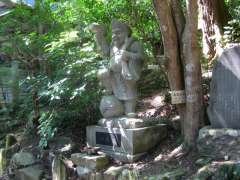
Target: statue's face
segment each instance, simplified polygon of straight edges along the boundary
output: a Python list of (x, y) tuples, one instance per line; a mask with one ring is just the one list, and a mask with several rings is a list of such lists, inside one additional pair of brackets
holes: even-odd
[(126, 39), (128, 35), (127, 32), (121, 29), (117, 28), (118, 29), (113, 29), (112, 34), (112, 40), (114, 45), (118, 47), (120, 47), (124, 44), (125, 40)]

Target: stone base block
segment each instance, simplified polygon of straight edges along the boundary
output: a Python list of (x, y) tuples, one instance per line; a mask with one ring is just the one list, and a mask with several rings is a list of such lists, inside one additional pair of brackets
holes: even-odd
[(199, 153), (205, 156), (208, 156), (216, 160), (218, 159), (231, 160), (240, 160), (240, 130), (224, 128), (222, 129), (214, 129), (209, 126), (203, 128), (199, 131), (199, 135), (197, 143), (197, 148), (198, 146)]
[(80, 153), (76, 153), (71, 155), (71, 159), (74, 164), (78, 166), (86, 167), (93, 170), (97, 170), (98, 171), (103, 169), (109, 164), (109, 160), (107, 156), (105, 155), (89, 155)]
[(104, 118), (99, 120), (98, 123), (99, 126), (106, 127), (117, 128), (132, 129), (137, 128), (146, 127), (145, 122), (143, 119), (132, 118), (126, 117), (119, 117), (115, 118)]
[(130, 163), (134, 162), (138, 160), (144, 155), (146, 154), (146, 152), (142, 153), (137, 153), (139, 154), (132, 155), (125, 153), (118, 152), (114, 151), (110, 151), (104, 150), (104, 151), (106, 154), (114, 159), (118, 160), (122, 162)]
[(22, 169), (18, 169), (16, 172), (16, 176), (18, 180), (40, 180), (43, 173), (42, 167), (38, 165), (34, 165), (34, 166), (27, 167)]
[(98, 121), (98, 125), (103, 127), (118, 128), (131, 129), (147, 127), (154, 126), (158, 124), (161, 124), (158, 119), (154, 119), (150, 120), (151, 119), (132, 118), (124, 116), (120, 117), (106, 118), (103, 118)]
[(120, 179), (120, 178), (119, 176), (126, 167), (122, 166), (116, 167), (112, 166), (108, 168), (103, 174), (103, 179), (106, 180), (111, 180)]
[(148, 127), (138, 128), (132, 129), (116, 128), (96, 126), (87, 126), (87, 144), (90, 146), (96, 146), (100, 147), (103, 152), (112, 157), (118, 160), (125, 162), (132, 162), (137, 160), (144, 154), (149, 150), (155, 146), (162, 140), (167, 136), (167, 130), (166, 125), (162, 124), (157, 124), (159, 125)]

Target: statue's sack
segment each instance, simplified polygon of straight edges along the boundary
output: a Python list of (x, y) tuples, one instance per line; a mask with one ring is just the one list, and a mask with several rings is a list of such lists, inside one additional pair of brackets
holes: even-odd
[[(144, 60), (140, 59), (135, 59), (137, 60), (129, 60), (128, 62), (122, 61), (122, 76), (127, 80), (132, 80), (136, 81), (140, 79), (141, 70), (142, 62)], [(135, 43), (139, 43), (133, 38), (129, 38), (125, 44), (123, 48), (123, 50), (130, 51), (131, 53), (131, 46)]]

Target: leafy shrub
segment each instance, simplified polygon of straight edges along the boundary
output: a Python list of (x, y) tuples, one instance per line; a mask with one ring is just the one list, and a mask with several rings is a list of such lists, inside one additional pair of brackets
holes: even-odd
[(229, 4), (229, 10), (232, 16), (232, 19), (228, 22), (228, 26), (224, 27), (224, 42), (227, 43), (239, 43), (240, 41), (240, 24), (239, 20), (240, 16), (240, 2), (236, 1), (234, 1)]
[[(240, 23), (238, 19), (234, 19), (228, 22), (228, 24), (230, 25), (224, 28), (225, 30), (224, 35), (225, 43), (239, 43), (240, 41)], [(240, 7), (239, 10), (240, 12)]]
[[(96, 52), (96, 46), (93, 40), (93, 36), (88, 30), (89, 24), (96, 22), (103, 23), (110, 27), (111, 19), (116, 18), (126, 21), (132, 26), (134, 36), (144, 41), (147, 54), (151, 58), (146, 60), (148, 64), (157, 63), (153, 57), (152, 50), (155, 43), (160, 41), (160, 33), (155, 30), (159, 28), (156, 20), (151, 1), (140, 1), (135, 4), (127, 1), (100, 1), (96, 0), (90, 1), (83, 0), (73, 1), (58, 1), (48, 0), (43, 2), (37, 1), (33, 9), (20, 5), (10, 14), (1, 19), (0, 30), (0, 36), (5, 36), (8, 42), (0, 48), (2, 52), (14, 59), (22, 62), (21, 67), (26, 71), (26, 78), (21, 81), (21, 83), (26, 92), (26, 96), (21, 102), (18, 113), (19, 118), (28, 118), (30, 122), (34, 120), (34, 101), (39, 100), (39, 107), (40, 111), (38, 131), (41, 139), (40, 144), (41, 147), (46, 147), (49, 139), (58, 133), (63, 133), (70, 128), (80, 129), (78, 131), (84, 131), (86, 125), (95, 123), (100, 117), (98, 108), (101, 95), (101, 89), (98, 84), (97, 75), (97, 71), (107, 64), (106, 60), (102, 60)], [(158, 74), (145, 70), (141, 84), (147, 83), (152, 85), (151, 92), (167, 85), (163, 74), (159, 70)], [(150, 91), (146, 89), (140, 89), (141, 93), (145, 94)], [(36, 92), (37, 97), (32, 97), (33, 92)]]

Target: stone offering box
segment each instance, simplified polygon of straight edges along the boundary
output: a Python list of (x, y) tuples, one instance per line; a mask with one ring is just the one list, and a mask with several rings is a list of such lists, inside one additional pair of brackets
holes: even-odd
[(148, 124), (144, 120), (140, 119), (133, 118), (121, 117), (122, 118), (101, 119), (98, 123), (98, 125), (88, 126), (87, 129), (87, 145), (94, 147), (100, 147), (103, 152), (115, 159), (124, 162), (133, 162), (139, 159), (143, 155), (145, 154), (167, 136), (167, 129), (165, 124), (160, 124), (152, 125)]

